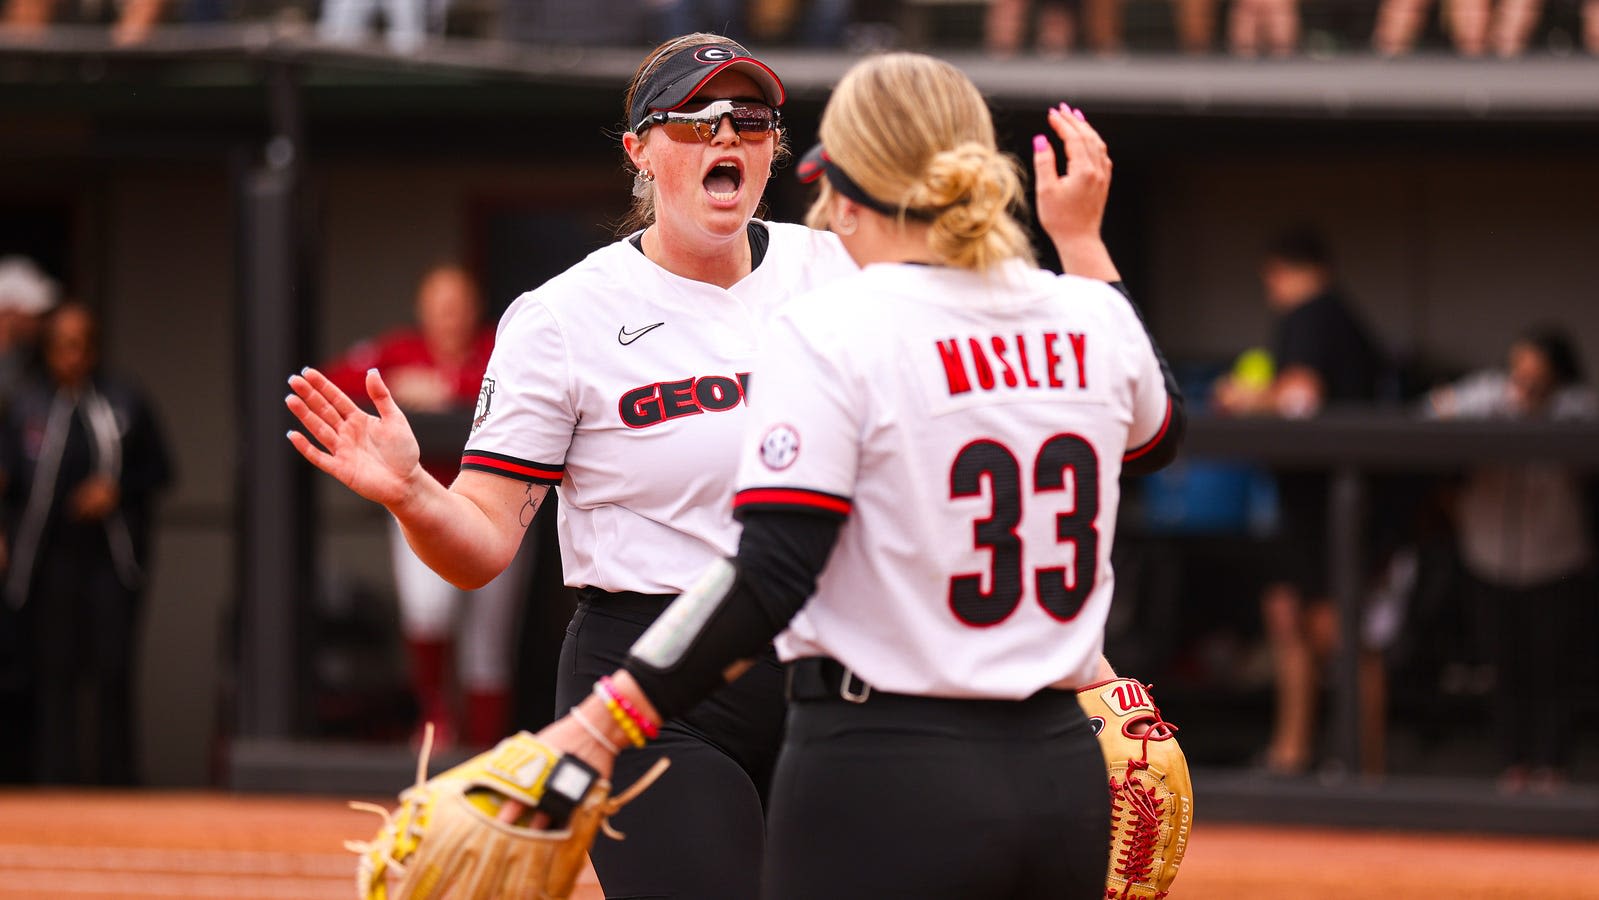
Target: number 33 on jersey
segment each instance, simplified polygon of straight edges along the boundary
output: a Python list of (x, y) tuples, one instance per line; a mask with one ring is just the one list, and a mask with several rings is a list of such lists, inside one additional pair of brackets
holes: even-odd
[(1095, 672), (1113, 580), (1109, 562), (1123, 460), (1161, 438), (1170, 410), (1162, 373), (1148, 337), (1127, 299), (1104, 283), (1043, 272), (1017, 262), (983, 274), (915, 265), (874, 265), (823, 292), (796, 298), (772, 321), (748, 395), (758, 428), (746, 447), (735, 500), (738, 508), (786, 508), (849, 517), (815, 595), (778, 641), (781, 656), (833, 655), (879, 689), (939, 696), (1023, 697), (1064, 678), (1086, 683)]

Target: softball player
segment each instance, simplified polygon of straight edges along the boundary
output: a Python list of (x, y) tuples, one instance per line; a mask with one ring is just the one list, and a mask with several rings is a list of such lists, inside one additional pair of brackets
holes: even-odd
[[(1180, 394), (1127, 298), (1104, 282), (1047, 273), (1032, 264), (1024, 233), (1008, 211), (1022, 190), (1014, 166), (996, 150), (989, 112), (975, 87), (954, 67), (925, 55), (893, 54), (858, 64), (837, 87), (821, 122), (823, 147), (806, 160), (826, 179), (811, 220), (836, 232), (863, 271), (786, 304), (765, 330), (734, 505), (745, 526), (736, 559), (718, 561), (643, 634), (619, 673), (541, 737), (605, 766), (609, 744), (636, 743), (722, 682), (731, 661), (752, 658), (776, 634), (792, 704), (773, 786), (763, 896), (779, 898), (1103, 897), (1109, 815), (1103, 756), (1073, 691), (1099, 675), (1104, 624), (1113, 589), (1110, 556), (1122, 472), (1155, 469), (1173, 456), (1183, 423)], [(1073, 162), (1109, 164), (1085, 121), (1052, 115)], [(1044, 141), (1036, 155), (1041, 174), (1053, 175), (1053, 153)]]
[[(637, 233), (604, 248), (514, 303), (502, 319), (459, 476), (448, 490), (415, 468), (415, 442), (378, 374), (366, 381), (380, 416), (366, 416), (313, 369), (292, 378), (288, 405), (326, 452), (298, 432), (288, 438), (309, 461), (392, 512), (420, 557), (451, 582), (477, 586), (503, 569), (549, 485), (561, 491), (559, 527), (565, 578), (581, 596), (560, 660), (558, 692), (562, 710), (584, 699), (595, 679), (616, 669), (670, 600), (739, 546), (732, 488), (749, 411), (744, 395), (752, 373), (771, 360), (757, 351), (758, 330), (780, 302), (857, 270), (836, 234), (752, 219), (778, 151), (783, 87), (773, 72), (737, 44), (713, 35), (689, 35), (658, 47), (638, 70), (628, 92), (624, 149), (635, 172)], [(761, 647), (748, 671), (708, 699), (676, 710), (649, 748), (624, 752), (615, 762), (618, 783), (629, 783), (663, 754), (672, 758), (672, 774), (627, 807), (615, 820), (629, 840), (598, 842), (591, 856), (608, 896), (747, 899), (756, 895), (765, 836), (764, 803), (784, 724), (783, 672), (769, 647)], [(1040, 185), (1040, 211), (1062, 257), (1091, 275), (1109, 262), (1096, 232), (1066, 213), (1086, 195), (1053, 181)]]
[[(616, 668), (648, 623), (710, 563), (737, 549), (730, 491), (746, 409), (743, 390), (756, 363), (756, 329), (779, 300), (855, 270), (837, 237), (796, 225), (753, 220), (778, 149), (783, 88), (775, 73), (737, 44), (713, 35), (690, 35), (660, 46), (641, 66), (628, 91), (624, 149), (635, 173), (635, 219), (642, 230), (597, 252), (512, 304), (500, 324), (458, 477), (449, 491), (413, 469), (411, 438), (379, 377), (367, 378), (381, 417), (363, 420), (313, 371), (291, 381), (297, 393), (288, 404), (332, 455), (320, 454), (299, 434), (290, 438), (310, 460), (392, 511), (418, 555), (449, 581), (479, 585), (504, 568), (549, 485), (561, 490), (558, 524), (565, 581), (578, 588), (580, 601), (559, 660), (557, 692), (561, 710), (579, 701), (596, 678)], [(657, 746), (619, 760), (620, 778), (643, 772), (662, 752), (672, 757), (674, 777), (616, 819), (631, 839), (594, 848), (596, 870), (609, 896), (750, 897), (755, 895), (764, 836), (763, 799), (780, 741), (783, 713), (781, 670), (773, 657), (668, 727)]]
[[(559, 664), (556, 695), (562, 711), (580, 701), (597, 678), (615, 669), (646, 625), (712, 561), (735, 552), (738, 528), (732, 517), (731, 484), (746, 413), (744, 390), (756, 362), (756, 329), (780, 300), (855, 270), (835, 237), (797, 225), (751, 221), (774, 159), (783, 88), (772, 72), (732, 43), (691, 38), (669, 46), (648, 63), (630, 95), (626, 149), (654, 206), (654, 223), (632, 237), (609, 246), (512, 304), (496, 341), (519, 352), (495, 355), (487, 375), (493, 384), (461, 462), (464, 470), (560, 487), (559, 528), (564, 576), (580, 593)], [(620, 778), (637, 777), (663, 753), (672, 759), (674, 776), (616, 818), (629, 840), (594, 847), (594, 865), (608, 896), (754, 897), (764, 836), (764, 799), (780, 741), (783, 716), (780, 666), (770, 652), (746, 676), (667, 726), (657, 745), (619, 760)]]

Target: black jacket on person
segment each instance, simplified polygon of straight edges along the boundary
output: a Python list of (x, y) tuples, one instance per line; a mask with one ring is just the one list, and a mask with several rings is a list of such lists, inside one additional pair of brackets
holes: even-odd
[[(0, 422), (0, 469), (5, 475), (4, 502), (10, 565), (5, 578), (6, 600), (15, 608), (27, 602), (33, 572), (44, 547), (77, 544), (99, 532), (105, 542), (92, 541), (112, 557), (123, 585), (134, 592), (143, 587), (156, 497), (172, 480), (171, 457), (151, 407), (135, 385), (100, 372), (74, 397), (44, 377), (31, 380), (16, 391)], [(112, 513), (97, 523), (73, 522), (64, 512), (69, 496), (85, 478), (99, 470), (113, 475), (119, 486), (119, 501)]]

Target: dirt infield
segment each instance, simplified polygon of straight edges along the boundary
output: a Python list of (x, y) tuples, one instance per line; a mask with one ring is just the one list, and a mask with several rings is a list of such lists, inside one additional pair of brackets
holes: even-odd
[[(347, 809), (339, 799), (205, 793), (101, 793), (15, 790), (0, 792), (0, 898), (95, 900), (114, 898), (206, 897), (239, 900), (348, 900), (354, 896), (354, 856), (341, 848), (345, 839), (370, 837), (378, 823), (376, 816)], [(1599, 841), (1582, 841), (1251, 827), (1200, 821), (1172, 900), (1350, 900), (1437, 897), (1465, 900), (1599, 899)], [(601, 896), (591, 873), (581, 885), (575, 900), (597, 900)]]

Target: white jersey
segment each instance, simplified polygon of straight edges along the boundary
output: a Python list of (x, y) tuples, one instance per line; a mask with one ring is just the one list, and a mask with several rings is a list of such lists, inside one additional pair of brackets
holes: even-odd
[(713, 560), (736, 552), (738, 528), (731, 515), (732, 488), (746, 416), (744, 385), (756, 363), (758, 332), (770, 312), (795, 293), (857, 270), (835, 236), (791, 224), (764, 223), (770, 240), (762, 263), (730, 289), (679, 277), (656, 265), (626, 239), (607, 246), (513, 303), (502, 318), (461, 467), (558, 487), (560, 501), (558, 527), (565, 581), (570, 585), (655, 594), (681, 593)]
[(1146, 332), (1126, 298), (1103, 282), (1053, 274), (1014, 260), (988, 273), (916, 265), (878, 264), (787, 305), (770, 323), (752, 393), (753, 414), (735, 502), (742, 509), (806, 509), (848, 516), (814, 594), (776, 641), (780, 657), (833, 656), (877, 689), (944, 697), (1023, 698), (1057, 681), (1086, 684), (1096, 672), (1113, 585), (1109, 550), (1115, 529), (1121, 465), (1164, 435), (1171, 411), (1160, 367)]

